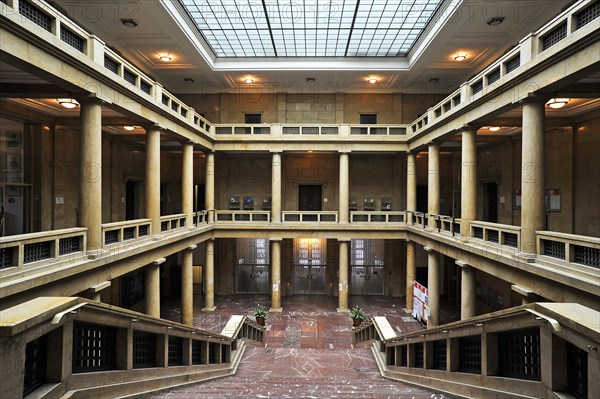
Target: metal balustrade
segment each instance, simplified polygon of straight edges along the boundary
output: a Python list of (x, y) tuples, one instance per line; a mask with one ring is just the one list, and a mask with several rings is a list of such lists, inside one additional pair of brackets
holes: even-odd
[(283, 222), (299, 222), (303, 223), (308, 222), (317, 222), (321, 223), (326, 222), (330, 222), (337, 223), (338, 219), (338, 211), (282, 211)]
[[(573, 395), (577, 396), (580, 392), (597, 392), (600, 387), (599, 379), (589, 378), (590, 374), (565, 373), (565, 357), (577, 357), (578, 364), (597, 363), (595, 353), (600, 343), (600, 313), (579, 304), (569, 303), (533, 303), (402, 335), (396, 335), (384, 318), (374, 318), (376, 336), (372, 347), (380, 372), (386, 377), (443, 391), (453, 395), (469, 397), (486, 397), (500, 393), (507, 397), (514, 395), (544, 398)], [(554, 373), (560, 373), (566, 379), (560, 384), (555, 384), (553, 379), (546, 378)], [(361, 331), (355, 331), (355, 340), (360, 340)]]
[(160, 217), (161, 228), (161, 232), (165, 232), (175, 230), (181, 228), (186, 227), (187, 214), (176, 214), (174, 215), (168, 215)]
[(473, 221), (470, 223), (471, 235), (472, 238), (479, 239), (491, 243), (518, 249), (520, 244), (520, 238), (521, 230), (520, 226), (516, 226), (493, 223), (477, 221)]
[(57, 230), (9, 236), (0, 238), (0, 275), (12, 274), (28, 268), (45, 266), (65, 261), (71, 261), (85, 257), (87, 232), (87, 228), (71, 228), (69, 229)]
[(248, 135), (267, 135), (271, 134), (271, 125), (267, 124), (219, 124), (215, 126), (215, 135), (239, 135), (243, 134)]
[(408, 125), (350, 125), (350, 134), (354, 135), (406, 135), (408, 126)]
[(399, 211), (350, 211), (350, 221), (353, 223), (405, 223), (405, 212)]
[(338, 135), (340, 131), (339, 125), (329, 125), (325, 124), (321, 125), (291, 125), (283, 124), (281, 128), (283, 135)]
[(600, 269), (600, 238), (547, 231), (538, 231), (536, 235), (537, 242), (538, 254), (542, 256), (560, 260), (574, 264), (582, 265)]
[(215, 210), (215, 220), (218, 222), (270, 222), (270, 211), (239, 211), (219, 210)]
[(121, 243), (125, 241), (146, 237), (150, 236), (151, 226), (151, 219), (137, 219), (135, 220), (117, 222), (102, 224), (102, 228), (103, 246), (107, 246), (114, 244)]
[[(152, 391), (178, 385), (184, 382), (194, 382), (234, 374), (242, 357), (246, 342), (251, 341), (264, 346), (265, 329), (243, 316), (231, 316), (221, 335), (102, 303), (76, 298), (61, 297), (37, 298), (0, 312), (0, 355), (2, 359), (13, 358), (22, 352), (25, 359), (12, 365), (18, 374), (26, 374), (24, 381), (18, 378), (0, 383), (0, 397), (13, 397), (33, 393), (40, 398), (61, 396), (67, 392), (74, 397), (84, 393), (88, 397), (114, 397), (126, 390), (130, 392)], [(52, 382), (53, 390), (37, 390), (45, 384)], [(51, 369), (63, 370), (68, 368), (72, 373), (54, 373)]]

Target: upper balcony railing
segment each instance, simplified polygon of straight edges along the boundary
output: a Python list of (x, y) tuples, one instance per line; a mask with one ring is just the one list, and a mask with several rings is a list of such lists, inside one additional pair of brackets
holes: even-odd
[(553, 260), (559, 260), (575, 264), (592, 267), (596, 269), (600, 269), (600, 238), (547, 231), (537, 231), (537, 246), (538, 254), (542, 256), (551, 258)]
[(133, 220), (109, 223), (102, 225), (103, 246), (106, 247), (110, 245), (119, 243), (144, 237), (149, 237), (151, 229), (151, 219), (136, 219), (138, 220)]
[(108, 78), (118, 83), (132, 95), (150, 103), (173, 116), (181, 122), (211, 137), (211, 123), (163, 88), (161, 84), (142, 72), (131, 63), (111, 49), (98, 37), (89, 33), (44, 1), (40, 0), (6, 0), (0, 3), (1, 16), (20, 26), (24, 26), (41, 38), (45, 40), (47, 46), (57, 48), (87, 65), (91, 65)]
[[(83, 259), (86, 254), (86, 246), (87, 228), (71, 228), (69, 229), (57, 230), (3, 237), (0, 238), (0, 270), (3, 272), (7, 269), (11, 269), (10, 274), (27, 271), (39, 267), (43, 267), (64, 261), (73, 261), (80, 258)], [(4, 277), (5, 273), (0, 273)]]
[(409, 125), (359, 125), (337, 124), (281, 124), (277, 123), (267, 124), (214, 124), (214, 130), (218, 139), (230, 139), (237, 136), (245, 135), (249, 135), (253, 136), (257, 135), (289, 139), (293, 139), (294, 137), (307, 136), (314, 137), (318, 141), (320, 136), (326, 136), (326, 138), (337, 137), (343, 138), (352, 136), (353, 139), (357, 139), (361, 136), (391, 136), (390, 139), (403, 140), (405, 139)]
[[(563, 40), (576, 36), (591, 34), (600, 28), (600, 21), (598, 21), (598, 7), (594, 0), (588, 0), (575, 3), (551, 21), (535, 32), (522, 39), (520, 43), (467, 82), (463, 83), (460, 87), (413, 122), (410, 127), (410, 133), (411, 137), (421, 133), (442, 121), (457, 111), (478, 100), (483, 96), (496, 90), (503, 85), (526, 71), (531, 67), (530, 62), (537, 62), (541, 58), (546, 58), (563, 49), (553, 46)], [(584, 33), (580, 34), (580, 29), (587, 26)], [(593, 26), (589, 26), (594, 20)]]

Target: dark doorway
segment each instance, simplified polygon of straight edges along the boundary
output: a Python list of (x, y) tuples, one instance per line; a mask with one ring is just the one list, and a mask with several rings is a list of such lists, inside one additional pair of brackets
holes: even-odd
[(360, 124), (377, 124), (377, 114), (360, 114)]
[(427, 185), (417, 185), (417, 212), (420, 212), (427, 213), (428, 209), (428, 189)]
[(245, 124), (258, 124), (262, 123), (262, 115), (260, 114), (245, 114)]
[(140, 181), (132, 181), (130, 180), (126, 182), (126, 191), (125, 198), (126, 214), (125, 216), (126, 220), (132, 220), (140, 218), (140, 206), (139, 201)]
[(484, 221), (495, 223), (497, 222), (497, 209), (498, 197), (497, 182), (490, 182), (488, 183), (484, 183), (483, 188), (483, 203), (484, 207), (483, 211)]
[(321, 211), (322, 197), (322, 185), (299, 185), (299, 211)]
[(205, 203), (205, 185), (195, 185), (194, 196), (194, 211), (199, 211), (206, 210)]

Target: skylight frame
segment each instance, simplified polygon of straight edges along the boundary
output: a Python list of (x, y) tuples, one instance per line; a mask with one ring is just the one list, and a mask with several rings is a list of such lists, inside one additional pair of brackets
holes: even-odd
[(445, 0), (291, 0), (287, 1), (279, 0), (179, 0), (183, 9), (203, 37), (217, 59), (270, 58), (287, 58), (342, 57), (351, 58), (378, 57), (382, 58), (407, 56), (429, 24), (434, 20)]

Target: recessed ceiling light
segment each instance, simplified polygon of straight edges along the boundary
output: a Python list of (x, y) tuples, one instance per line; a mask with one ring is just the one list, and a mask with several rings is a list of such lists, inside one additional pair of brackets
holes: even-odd
[(138, 26), (138, 24), (135, 20), (128, 18), (126, 19), (121, 19), (122, 24), (127, 27), (130, 28), (134, 28)]
[(254, 82), (254, 79), (250, 77), (246, 77), (245, 79), (244, 77), (244, 82), (248, 84), (250, 84)]
[(454, 58), (457, 61), (462, 61), (467, 58), (467, 54), (465, 53), (459, 53), (455, 55)]
[(128, 131), (131, 131), (135, 129), (135, 126), (127, 125), (123, 126), (124, 129)]
[(193, 83), (195, 82), (193, 78), (184, 78), (184, 82), (189, 83)]
[(558, 109), (564, 107), (570, 100), (569, 98), (552, 98), (545, 104), (551, 108), (556, 109)]
[(495, 132), (500, 130), (500, 127), (498, 126), (492, 126), (488, 128), (490, 131)]
[(72, 109), (77, 107), (79, 104), (75, 99), (71, 98), (59, 98), (57, 101), (64, 107), (68, 109)]
[(168, 62), (172, 60), (172, 57), (170, 55), (166, 54), (161, 54), (163, 55), (159, 55), (159, 59), (164, 62)]
[(504, 21), (505, 17), (501, 16), (495, 16), (486, 21), (486, 23), (490, 26), (496, 26), (500, 25)]
[(372, 84), (373, 84), (377, 83), (378, 79), (374, 77), (370, 77), (369, 79), (368, 77), (368, 82)]

